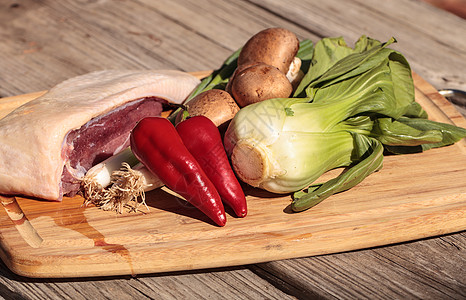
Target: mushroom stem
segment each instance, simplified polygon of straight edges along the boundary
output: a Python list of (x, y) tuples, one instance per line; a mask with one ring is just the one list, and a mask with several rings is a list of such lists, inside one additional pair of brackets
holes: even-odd
[(300, 58), (296, 57), (295, 56), (286, 74), (286, 76), (292, 85), (294, 90), (297, 86), (301, 80), (303, 78), (304, 74), (301, 70), (301, 68), (302, 62)]

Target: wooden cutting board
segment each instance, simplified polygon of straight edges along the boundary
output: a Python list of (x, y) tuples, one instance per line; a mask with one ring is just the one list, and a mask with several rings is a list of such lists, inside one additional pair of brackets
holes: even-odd
[[(261, 190), (245, 187), (249, 209), (249, 215), (243, 219), (228, 214), (227, 226), (220, 228), (214, 225), (198, 211), (162, 188), (147, 194), (145, 198), (150, 211), (117, 214), (92, 207), (82, 207), (83, 199), (79, 197), (66, 198), (61, 202), (50, 202), (24, 198), (1, 198), (0, 217), (0, 257), (14, 273), (29, 277), (73, 277), (139, 274), (230, 266), (333, 253), (408, 241), (460, 231), (466, 229), (466, 142), (464, 139), (455, 145), (418, 154), (384, 157), (384, 168), (350, 190), (333, 196), (311, 209), (301, 213), (290, 213), (290, 195), (276, 195)], [(451, 104), (423, 79), (414, 74), (417, 101), (426, 109), (431, 119), (466, 127), (466, 121)], [(39, 95), (39, 93), (0, 99), (0, 113), (5, 113), (14, 107)]]

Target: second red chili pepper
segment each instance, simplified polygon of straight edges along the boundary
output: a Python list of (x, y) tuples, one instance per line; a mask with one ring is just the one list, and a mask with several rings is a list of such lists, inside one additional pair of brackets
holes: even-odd
[(223, 201), (231, 207), (237, 216), (241, 217), (245, 217), (247, 213), (247, 205), (244, 193), (232, 169), (223, 146), (222, 140), (218, 129), (212, 121), (206, 117), (202, 116), (194, 116), (179, 123), (176, 127), (178, 133), (186, 147), (199, 163), (218, 191)]
[(149, 117), (140, 121), (132, 131), (130, 139), (131, 141), (131, 148), (136, 157), (169, 188), (182, 196), (190, 203), (199, 209), (215, 222), (218, 226), (224, 226), (226, 222), (226, 217), (223, 205), (218, 192), (212, 182), (205, 173), (197, 161), (185, 146), (172, 123), (166, 119), (161, 117)]

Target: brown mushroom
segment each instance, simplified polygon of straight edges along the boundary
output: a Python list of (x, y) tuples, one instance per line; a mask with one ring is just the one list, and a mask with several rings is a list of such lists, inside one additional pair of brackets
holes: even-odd
[[(188, 116), (196, 116), (201, 115), (208, 118), (218, 127), (232, 119), (239, 110), (240, 109), (234, 100), (228, 92), (218, 89), (213, 89), (201, 93), (193, 98), (186, 105)], [(177, 117), (177, 124), (182, 118), (182, 113), (179, 113)]]
[(261, 62), (275, 67), (285, 74), (287, 73), (291, 64), (299, 49), (299, 41), (296, 35), (292, 32), (283, 28), (268, 28), (256, 34), (247, 41), (240, 53), (238, 60), (238, 66), (253, 64)]
[(289, 97), (292, 92), (292, 86), (285, 74), (275, 67), (262, 63), (258, 63), (244, 68), (238, 69), (229, 87), (231, 93), (237, 104), (241, 107), (254, 103), (273, 98), (282, 98)]

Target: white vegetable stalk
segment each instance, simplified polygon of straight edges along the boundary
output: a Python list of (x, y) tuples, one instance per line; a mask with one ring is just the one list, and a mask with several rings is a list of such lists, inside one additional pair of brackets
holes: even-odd
[(337, 107), (351, 107), (350, 101), (344, 100), (331, 104), (305, 103), (306, 99), (292, 98), (267, 100), (244, 107), (236, 115), (231, 122), (225, 135), (225, 147), (231, 159), (234, 170), (241, 180), (253, 186), (277, 193), (287, 193), (296, 191), (308, 186), (326, 171), (337, 167), (348, 166), (352, 161), (352, 151), (354, 147), (353, 137), (350, 131), (351, 124), (342, 123), (338, 124), (338, 120), (344, 120), (347, 112)]
[(124, 150), (112, 156), (88, 170), (84, 178), (84, 181), (88, 181), (90, 183), (94, 183), (99, 185), (104, 188), (110, 185), (113, 172), (120, 169), (123, 163), (125, 162), (131, 167), (137, 164), (138, 162), (134, 155), (129, 147)]
[(132, 211), (137, 211), (142, 203), (148, 210), (145, 200), (145, 192), (164, 186), (162, 182), (135, 158), (129, 147), (121, 152), (113, 156), (93, 167), (88, 171), (82, 181), (82, 192), (85, 199), (85, 206), (91, 203), (104, 210), (113, 210), (121, 213), (125, 207)]

